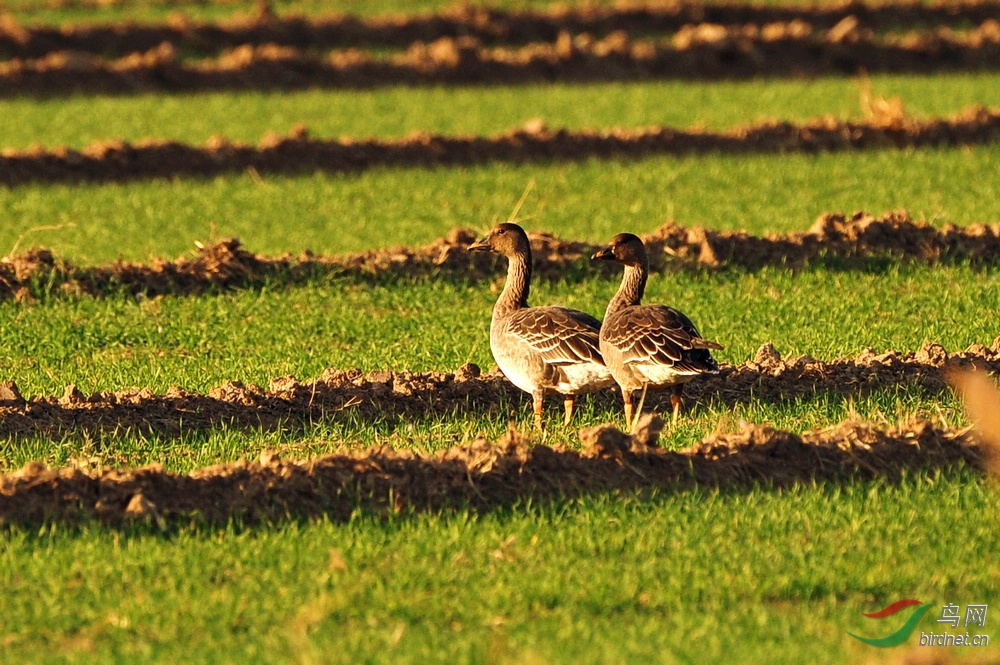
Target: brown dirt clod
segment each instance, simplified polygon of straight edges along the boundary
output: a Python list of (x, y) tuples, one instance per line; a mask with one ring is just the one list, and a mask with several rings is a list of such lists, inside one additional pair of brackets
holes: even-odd
[(24, 400), (15, 381), (10, 380), (0, 381), (0, 405), (7, 406), (23, 406)]

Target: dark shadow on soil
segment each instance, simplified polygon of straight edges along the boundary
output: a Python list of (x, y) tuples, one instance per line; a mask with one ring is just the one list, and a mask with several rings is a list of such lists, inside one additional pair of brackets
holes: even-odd
[(634, 39), (622, 29), (598, 39), (589, 34), (560, 31), (553, 40), (535, 42), (519, 47), (488, 47), (473, 35), (414, 42), (404, 51), (388, 56), (352, 49), (334, 51), (324, 55), (305, 49), (272, 43), (239, 45), (215, 58), (191, 61), (183, 58), (169, 40), (114, 60), (70, 49), (51, 52), (39, 58), (18, 58), (0, 62), (0, 97), (30, 96), (48, 98), (79, 94), (123, 95), (215, 91), (282, 91), (312, 89), (374, 89), (397, 86), (467, 86), (540, 84), (555, 81), (582, 83), (667, 80), (734, 80), (884, 73), (917, 73), (988, 71), (1000, 70), (1000, 25), (993, 17), (965, 32), (942, 29), (881, 38), (854, 17), (847, 17), (826, 31), (800, 21), (755, 25), (688, 24), (668, 39)]
[(967, 431), (943, 430), (921, 421), (898, 429), (882, 430), (866, 424), (850, 423), (803, 435), (752, 425), (735, 434), (716, 435), (686, 452), (669, 452), (655, 446), (662, 420), (655, 417), (646, 419), (633, 438), (608, 425), (581, 431), (583, 452), (531, 444), (513, 431), (494, 444), (482, 439), (429, 457), (383, 448), (357, 454), (332, 454), (305, 462), (286, 461), (266, 452), (255, 462), (238, 462), (199, 470), (187, 475), (170, 474), (155, 466), (131, 471), (86, 472), (76, 468), (50, 470), (35, 462), (0, 479), (0, 524), (29, 526), (51, 521), (77, 523), (96, 518), (113, 527), (144, 521), (166, 531), (172, 524), (196, 522), (224, 525), (235, 520), (246, 524), (324, 517), (345, 522), (359, 511), (381, 515), (460, 509), (491, 512), (529, 503), (534, 505), (612, 492), (675, 491), (699, 487), (743, 491), (762, 486), (775, 488), (816, 481), (837, 483), (876, 480), (894, 484), (907, 475), (936, 470), (969, 469), (982, 474), (982, 453)]
[(816, 7), (783, 7), (733, 3), (651, 2), (631, 7), (559, 7), (542, 10), (509, 10), (462, 6), (431, 14), (384, 17), (320, 16), (309, 18), (291, 15), (278, 16), (267, 6), (255, 16), (237, 17), (217, 22), (205, 22), (179, 17), (165, 23), (123, 23), (65, 26), (21, 26), (10, 14), (0, 21), (0, 56), (11, 58), (39, 58), (54, 52), (71, 51), (112, 57), (150, 50), (166, 42), (181, 52), (205, 56), (244, 45), (272, 44), (303, 49), (405, 49), (415, 42), (431, 42), (444, 38), (472, 37), (487, 46), (516, 45), (555, 41), (563, 31), (572, 34), (588, 33), (600, 39), (621, 30), (634, 37), (669, 35), (692, 25), (709, 24), (733, 28), (774, 26), (796, 22), (821, 32), (854, 20), (859, 30), (875, 32), (915, 30), (925, 32), (947, 28), (960, 31), (1000, 16), (1000, 5), (994, 2), (973, 2), (865, 4), (854, 2)]
[[(300, 431), (313, 424), (347, 418), (399, 425), (408, 420), (466, 413), (498, 415), (499, 408), (527, 408), (527, 397), (496, 372), (481, 377), (479, 368), (469, 363), (453, 373), (370, 372), (328, 370), (317, 380), (303, 383), (290, 376), (272, 380), (268, 390), (230, 381), (204, 395), (175, 388), (160, 396), (147, 389), (84, 395), (72, 384), (61, 398), (38, 396), (25, 401), (12, 380), (0, 384), (0, 437), (16, 440), (42, 437), (53, 440), (82, 435), (99, 441), (127, 432), (134, 436), (180, 437), (186, 434), (224, 429), (252, 432)], [(941, 345), (927, 344), (915, 353), (865, 351), (854, 359), (819, 361), (806, 356), (784, 361), (769, 343), (761, 347), (753, 361), (736, 366), (724, 365), (717, 376), (697, 377), (684, 387), (687, 406), (717, 404), (728, 406), (752, 402), (781, 403), (823, 395), (861, 396), (896, 386), (911, 387), (935, 396), (949, 390), (944, 374), (953, 367), (1000, 372), (1000, 337), (990, 350), (978, 344), (963, 352), (949, 354)], [(592, 397), (597, 408), (617, 412), (621, 400), (616, 391), (608, 390)], [(668, 395), (651, 394), (647, 398), (648, 409), (669, 409)]]

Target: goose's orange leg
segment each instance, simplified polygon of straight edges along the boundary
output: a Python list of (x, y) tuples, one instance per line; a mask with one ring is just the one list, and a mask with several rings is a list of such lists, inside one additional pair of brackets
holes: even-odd
[(564, 408), (565, 412), (564, 421), (564, 426), (568, 426), (572, 419), (574, 412), (575, 396), (569, 395), (564, 400)]
[(671, 399), (673, 415), (672, 416), (672, 425), (676, 426), (678, 422), (681, 405), (681, 396), (683, 389), (683, 384), (678, 384), (673, 387), (672, 392)]
[(534, 395), (533, 399), (534, 425), (536, 430), (542, 431), (544, 430), (543, 415), (543, 397), (540, 395)]

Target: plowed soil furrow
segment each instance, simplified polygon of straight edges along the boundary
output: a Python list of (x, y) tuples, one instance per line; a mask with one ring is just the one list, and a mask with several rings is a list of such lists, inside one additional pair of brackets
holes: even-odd
[(212, 90), (284, 90), (323, 87), (364, 89), (400, 85), (507, 85), (554, 81), (585, 82), (674, 79), (705, 79), (844, 74), (855, 75), (858, 71), (912, 73), (948, 71), (997, 70), (1000, 66), (1000, 24), (991, 19), (962, 35), (948, 30), (879, 39), (848, 19), (829, 30), (815, 30), (805, 23), (772, 24), (763, 29), (701, 24), (678, 31), (669, 45), (654, 41), (633, 41), (621, 30), (599, 40), (585, 34), (561, 33), (555, 41), (532, 43), (520, 48), (484, 47), (475, 37), (443, 38), (433, 42), (416, 42), (403, 53), (384, 58), (355, 50), (337, 51), (326, 57), (276, 44), (240, 46), (212, 60), (190, 62), (179, 59), (175, 48), (167, 41), (152, 49), (114, 60), (74, 51), (53, 52), (40, 59), (15, 59), (0, 63), (0, 95), (131, 94), (150, 91), (181, 92)]
[[(437, 278), (482, 279), (498, 277), (502, 272), (494, 257), (466, 250), (477, 236), (471, 229), (453, 229), (446, 237), (420, 248), (399, 247), (338, 256), (317, 256), (307, 251), (299, 256), (265, 257), (247, 252), (235, 238), (203, 246), (195, 257), (147, 264), (120, 262), (97, 266), (76, 266), (41, 248), (0, 260), (0, 299), (30, 300), (53, 288), (68, 294), (99, 296), (124, 292), (134, 296), (189, 295), (274, 284), (290, 286), (324, 278), (339, 277), (361, 280)], [(904, 210), (875, 217), (865, 213), (821, 215), (808, 231), (758, 237), (739, 231), (720, 231), (698, 227), (688, 228), (669, 222), (643, 237), (649, 251), (652, 271), (665, 271), (685, 268), (754, 270), (766, 266), (798, 267), (830, 263), (842, 268), (869, 268), (875, 261), (902, 260), (929, 262), (966, 262), (989, 267), (1000, 257), (1000, 223), (963, 227), (947, 224), (940, 229), (922, 221), (913, 221)], [(546, 233), (530, 233), (536, 279), (569, 279), (577, 275), (618, 275), (613, 265), (588, 260), (599, 247), (586, 242), (563, 240)]]
[(484, 43), (513, 45), (555, 40), (561, 32), (586, 33), (601, 37), (620, 30), (635, 36), (673, 33), (687, 26), (705, 23), (728, 26), (765, 26), (796, 21), (826, 31), (846, 20), (855, 21), (865, 30), (876, 31), (949, 27), (963, 29), (1000, 16), (1000, 4), (993, 2), (876, 5), (856, 3), (819, 7), (774, 7), (734, 4), (652, 3), (642, 6), (561, 8), (539, 11), (512, 11), (471, 7), (457, 8), (430, 15), (361, 18), (348, 16), (306, 18), (297, 16), (276, 17), (273, 13), (212, 23), (180, 19), (164, 24), (117, 24), (55, 27), (47, 26), (22, 27), (9, 16), (0, 21), (0, 56), (11, 58), (38, 58), (57, 51), (77, 51), (107, 56), (146, 51), (166, 42), (186, 52), (209, 53), (246, 44), (256, 45), (271, 44), (300, 48), (405, 48), (415, 42), (429, 42), (444, 38), (474, 37)]
[(814, 119), (802, 124), (786, 122), (765, 122), (718, 132), (662, 127), (636, 130), (616, 129), (605, 131), (550, 131), (540, 122), (493, 137), (418, 134), (402, 139), (339, 140), (311, 139), (306, 128), (297, 127), (289, 137), (266, 136), (259, 146), (233, 143), (216, 136), (202, 147), (150, 138), (134, 144), (118, 141), (96, 142), (82, 151), (65, 147), (19, 150), (7, 149), (0, 153), (0, 184), (10, 186), (32, 183), (122, 182), (155, 178), (208, 177), (253, 169), (257, 174), (299, 174), (319, 171), (353, 173), (381, 167), (455, 167), (500, 162), (522, 163), (582, 160), (595, 157), (636, 159), (653, 155), (680, 155), (709, 153), (756, 154), (990, 144), (1000, 139), (1000, 110), (974, 106), (949, 118), (914, 119), (896, 116), (875, 118), (868, 121), (842, 121), (831, 117)]
[[(57, 439), (68, 434), (85, 434), (95, 437), (125, 433), (170, 436), (225, 427), (242, 430), (298, 429), (305, 423), (348, 416), (390, 421), (465, 413), (496, 413), (506, 405), (525, 409), (526, 397), (496, 372), (483, 376), (475, 365), (465, 365), (454, 373), (371, 372), (329, 370), (316, 380), (305, 384), (291, 377), (272, 380), (267, 390), (230, 381), (205, 395), (174, 388), (159, 396), (146, 389), (86, 396), (70, 385), (62, 398), (38, 396), (23, 400), (13, 382), (0, 383), (0, 438), (41, 437)], [(915, 386), (931, 395), (947, 390), (944, 374), (948, 368), (973, 368), (994, 372), (1000, 371), (1000, 337), (989, 349), (977, 344), (963, 352), (950, 354), (940, 345), (928, 344), (916, 352), (877, 354), (869, 349), (855, 358), (823, 362), (806, 356), (783, 361), (770, 344), (764, 345), (750, 363), (723, 366), (717, 376), (696, 378), (685, 387), (686, 404), (769, 402), (778, 403), (818, 394), (857, 396), (888, 387)], [(649, 409), (669, 408), (669, 394), (646, 396)], [(621, 400), (610, 390), (593, 397), (609, 408), (617, 408)]]
[(638, 437), (627, 437), (608, 425), (580, 433), (585, 445), (583, 452), (533, 445), (513, 431), (494, 445), (482, 439), (429, 457), (383, 448), (360, 454), (334, 454), (303, 462), (285, 461), (265, 452), (257, 462), (225, 464), (180, 476), (153, 466), (133, 471), (86, 471), (75, 468), (50, 470), (35, 462), (0, 478), (0, 524), (36, 524), (48, 520), (71, 521), (96, 518), (113, 525), (132, 520), (148, 520), (163, 528), (195, 519), (224, 524), (231, 519), (279, 521), (320, 515), (347, 521), (357, 508), (381, 514), (403, 510), (442, 510), (466, 506), (483, 511), (530, 501), (535, 503), (616, 491), (658, 490), (673, 491), (696, 486), (744, 489), (759, 485), (780, 487), (813, 480), (843, 482), (862, 478), (897, 482), (905, 472), (963, 467), (983, 470), (982, 452), (968, 433), (941, 429), (922, 421), (903, 428), (883, 430), (864, 424), (850, 423), (802, 435), (751, 425), (739, 433), (713, 436), (694, 448), (681, 452), (669, 452), (653, 446), (660, 423), (652, 422)]

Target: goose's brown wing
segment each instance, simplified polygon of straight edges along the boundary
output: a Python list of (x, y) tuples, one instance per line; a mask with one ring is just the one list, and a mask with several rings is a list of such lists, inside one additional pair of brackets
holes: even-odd
[(661, 305), (647, 305), (628, 308), (606, 319), (602, 333), (605, 341), (620, 350), (623, 364), (650, 363), (671, 367), (680, 372), (700, 373), (717, 371), (718, 367), (709, 350), (724, 348), (717, 343), (702, 338), (694, 325), (687, 316), (677, 310)]
[(596, 318), (579, 311), (561, 307), (527, 307), (512, 313), (506, 320), (506, 331), (539, 354), (545, 362), (555, 365), (572, 364), (584, 362), (592, 362), (604, 365), (599, 349), (600, 322)]

